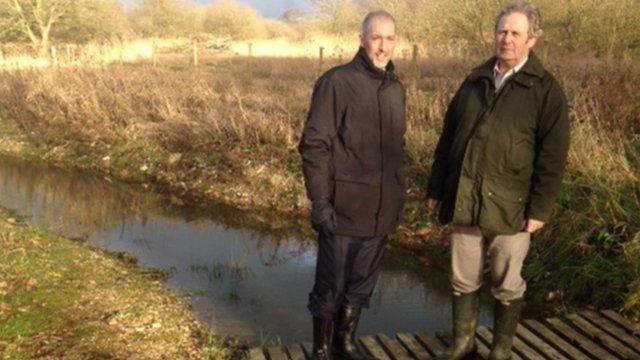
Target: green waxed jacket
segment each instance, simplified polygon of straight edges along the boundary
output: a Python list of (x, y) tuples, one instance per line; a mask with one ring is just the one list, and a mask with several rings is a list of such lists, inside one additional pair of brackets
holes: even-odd
[(427, 198), (439, 199), (441, 203), (439, 217), (440, 222), (467, 226), (475, 225), (490, 233), (497, 234), (513, 234), (520, 231), (523, 219), (548, 220), (561, 185), (569, 144), (569, 129), (567, 100), (556, 80), (545, 70), (537, 57), (531, 52), (528, 60), (520, 70), (506, 81), (500, 91), (496, 93), (492, 73), (496, 59), (492, 58), (472, 72), (465, 80), (450, 103), (445, 117), (443, 130), (436, 149), (431, 173), (427, 187)]

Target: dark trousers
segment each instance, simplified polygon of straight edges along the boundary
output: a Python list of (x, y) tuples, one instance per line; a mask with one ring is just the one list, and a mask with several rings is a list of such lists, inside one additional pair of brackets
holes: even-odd
[(368, 307), (370, 299), (380, 273), (387, 237), (383, 236), (375, 237), (359, 237), (335, 235), (326, 237), (319, 234), (318, 241), (318, 253), (315, 277), (315, 283), (312, 291), (309, 296), (308, 307), (313, 316), (331, 320), (342, 305), (364, 307)]

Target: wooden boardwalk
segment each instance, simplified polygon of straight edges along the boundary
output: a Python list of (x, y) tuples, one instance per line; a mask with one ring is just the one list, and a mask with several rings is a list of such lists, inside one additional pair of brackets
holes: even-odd
[[(579, 360), (634, 359), (640, 360), (640, 336), (634, 333), (633, 323), (611, 310), (605, 310), (598, 313), (590, 310), (585, 310), (575, 314), (568, 315), (563, 318), (551, 318), (544, 321), (524, 320), (519, 324), (514, 342), (513, 360), (548, 359), (552, 360), (571, 359)], [(441, 353), (451, 341), (451, 335), (439, 332), (434, 335), (401, 333), (392, 338), (383, 334), (364, 336), (359, 339), (360, 344), (373, 356), (381, 360), (431, 359)], [(311, 346), (310, 342), (280, 347), (255, 348), (250, 351), (249, 358), (253, 360), (305, 360), (310, 358)], [(479, 348), (479, 359), (487, 359), (492, 338), (492, 330), (486, 327), (479, 327), (476, 335)]]

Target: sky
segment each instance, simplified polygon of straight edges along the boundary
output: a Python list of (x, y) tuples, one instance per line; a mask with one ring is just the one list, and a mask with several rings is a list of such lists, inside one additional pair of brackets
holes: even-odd
[[(297, 8), (303, 10), (310, 10), (311, 6), (311, 0), (236, 0), (240, 3), (243, 3), (251, 6), (257, 9), (265, 18), (276, 18), (282, 14), (285, 11), (292, 8)], [(210, 0), (199, 0), (200, 3), (208, 3), (213, 2)]]
[[(305, 11), (311, 10), (312, 6), (312, 0), (235, 0), (239, 3), (251, 6), (259, 11), (264, 17), (273, 19), (279, 17), (284, 11), (295, 8)], [(213, 2), (216, 0), (196, 0), (197, 3), (202, 4), (208, 4)], [(124, 3), (129, 4), (135, 0), (119, 0)]]

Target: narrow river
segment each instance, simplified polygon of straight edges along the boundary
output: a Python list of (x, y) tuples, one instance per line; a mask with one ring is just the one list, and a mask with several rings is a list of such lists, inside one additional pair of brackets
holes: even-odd
[[(124, 251), (136, 256), (139, 265), (168, 270), (170, 274), (167, 285), (184, 295), (198, 318), (220, 334), (236, 335), (253, 345), (278, 342), (311, 341), (310, 318), (305, 304), (313, 281), (316, 253), (313, 240), (267, 233), (242, 227), (242, 213), (217, 208), (206, 212), (173, 205), (168, 198), (138, 186), (127, 185), (80, 173), (60, 170), (49, 166), (0, 157), (0, 204), (26, 217), (29, 224), (52, 230), (68, 237), (84, 239), (93, 246), (112, 251)], [(370, 309), (364, 311), (359, 330), (359, 334), (410, 332), (429, 332), (450, 329), (450, 293), (446, 273), (410, 263), (406, 255), (387, 253), (382, 273), (372, 299)], [(486, 295), (483, 302), (480, 322), (489, 325), (492, 311)]]

